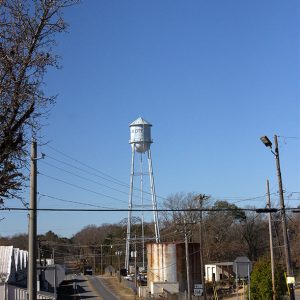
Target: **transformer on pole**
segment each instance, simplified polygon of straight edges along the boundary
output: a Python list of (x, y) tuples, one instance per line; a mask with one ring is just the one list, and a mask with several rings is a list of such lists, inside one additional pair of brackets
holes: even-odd
[[(130, 142), (132, 151), (131, 162), (130, 185), (129, 197), (127, 226), (126, 243), (125, 264), (125, 268), (129, 271), (129, 266), (130, 246), (132, 238), (131, 236), (131, 232), (132, 210), (134, 205), (133, 201), (134, 181), (134, 176), (140, 176), (140, 185), (138, 189), (140, 192), (141, 203), (142, 209), (144, 206), (143, 175), (147, 174), (143, 170), (143, 157), (146, 155), (148, 162), (148, 170), (147, 175), (149, 175), (150, 183), (150, 190), (153, 214), (154, 227), (155, 231), (155, 237), (156, 243), (160, 242), (160, 236), (158, 220), (157, 205), (153, 172), (151, 152), (150, 147), (152, 142), (151, 135), (151, 124), (142, 118), (140, 117), (129, 125), (130, 129)], [(145, 239), (144, 236), (144, 216), (143, 211), (141, 215), (142, 237), (143, 268), (144, 266)], [(136, 152), (140, 154), (140, 171), (136, 173), (135, 166), (135, 156)]]

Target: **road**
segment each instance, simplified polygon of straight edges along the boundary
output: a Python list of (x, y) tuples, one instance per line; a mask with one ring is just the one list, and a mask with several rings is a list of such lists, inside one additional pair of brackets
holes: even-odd
[(81, 299), (113, 300), (119, 300), (118, 297), (111, 293), (103, 284), (100, 279), (95, 276), (86, 275), (86, 276), (82, 275), (78, 275), (72, 274), (74, 275), (68, 275), (65, 282), (64, 287), (62, 294), (57, 299), (70, 299), (77, 300)]
[(95, 291), (100, 295), (103, 300), (119, 300), (119, 298), (106, 288), (104, 284), (102, 283), (101, 278), (87, 275), (86, 277), (87, 277), (89, 282)]
[(296, 300), (300, 300), (300, 289), (296, 289), (295, 292), (295, 298)]

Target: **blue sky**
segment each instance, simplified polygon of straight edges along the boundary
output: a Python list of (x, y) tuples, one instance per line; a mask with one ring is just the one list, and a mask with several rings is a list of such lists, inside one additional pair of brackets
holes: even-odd
[[(265, 198), (251, 199), (265, 194), (266, 179), (269, 178), (272, 192), (276, 193), (277, 189), (275, 162), (271, 153), (259, 141), (259, 136), (279, 134), (279, 140), (283, 179), (287, 205), (294, 207), (300, 205), (300, 130), (300, 108), (299, 95), (300, 65), (299, 32), (300, 6), (298, 0), (284, 1), (179, 1), (175, 0), (140, 1), (88, 0), (66, 11), (65, 18), (70, 25), (69, 32), (58, 37), (58, 45), (55, 51), (61, 56), (62, 70), (49, 70), (45, 80), (45, 93), (58, 95), (57, 102), (39, 135), (49, 144), (38, 149), (46, 154), (46, 159), (39, 162), (39, 171), (44, 174), (92, 190), (95, 194), (40, 175), (38, 179), (40, 193), (57, 198), (109, 207), (127, 207), (128, 188), (75, 169), (75, 174), (95, 180), (97, 184), (54, 168), (53, 165), (74, 172), (73, 168), (56, 160), (60, 160), (81, 168), (79, 161), (128, 184), (130, 168), (129, 124), (140, 115), (153, 124), (152, 133), (153, 138), (152, 153), (157, 194), (164, 197), (177, 192), (192, 192), (209, 194), (215, 199), (226, 199), (232, 203), (248, 198), (253, 200), (238, 202), (239, 205), (264, 206)], [(115, 213), (39, 213), (38, 231), (42, 233), (51, 230), (61, 235), (70, 236), (86, 225), (117, 222), (127, 215)], [(26, 213), (9, 212), (4, 214), (5, 219), (1, 222), (2, 234), (9, 235), (27, 230)], [(43, 196), (39, 198), (39, 207), (85, 207), (74, 203), (64, 202)], [(17, 206), (16, 199), (6, 205)], [(56, 150), (76, 159), (70, 160)], [(29, 196), (27, 190), (24, 194), (27, 201)], [(83, 167), (90, 172), (97, 172), (89, 168)], [(276, 194), (273, 199), (276, 206), (277, 200)], [(122, 193), (111, 189), (121, 189)], [(107, 184), (108, 188), (98, 184)]]

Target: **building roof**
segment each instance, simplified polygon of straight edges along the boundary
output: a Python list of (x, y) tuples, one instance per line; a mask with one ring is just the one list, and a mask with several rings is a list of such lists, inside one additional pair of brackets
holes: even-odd
[(232, 266), (233, 264), (233, 262), (220, 262), (215, 264), (218, 266)]
[(145, 125), (152, 126), (152, 124), (151, 124), (141, 117), (139, 117), (139, 118), (132, 122), (129, 126), (129, 127), (139, 125)]

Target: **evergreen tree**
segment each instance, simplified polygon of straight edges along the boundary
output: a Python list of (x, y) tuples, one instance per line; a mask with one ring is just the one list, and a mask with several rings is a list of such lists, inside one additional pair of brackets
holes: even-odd
[[(272, 300), (272, 285), (271, 266), (270, 261), (264, 258), (256, 262), (254, 266), (253, 270), (251, 274), (251, 287), (250, 285), (251, 293), (251, 300)], [(277, 265), (275, 272), (276, 299), (283, 299), (283, 297), (286, 293), (287, 289), (283, 270)]]

